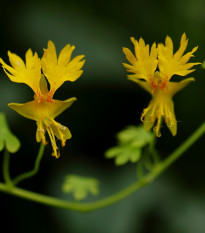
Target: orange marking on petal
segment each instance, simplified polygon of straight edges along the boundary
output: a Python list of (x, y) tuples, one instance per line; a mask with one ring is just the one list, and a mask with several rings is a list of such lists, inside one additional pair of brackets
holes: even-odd
[(160, 88), (165, 92), (166, 92), (165, 89), (166, 85), (168, 81), (168, 77), (166, 77), (162, 82), (160, 85)]
[(151, 79), (150, 80), (150, 84), (152, 87), (152, 93), (155, 93), (153, 92), (157, 89), (158, 85), (155, 83), (153, 78)]
[(48, 102), (52, 103), (56, 101), (53, 100), (53, 97), (55, 90), (54, 89), (50, 90), (50, 91), (47, 95), (47, 100), (46, 98), (47, 102)]

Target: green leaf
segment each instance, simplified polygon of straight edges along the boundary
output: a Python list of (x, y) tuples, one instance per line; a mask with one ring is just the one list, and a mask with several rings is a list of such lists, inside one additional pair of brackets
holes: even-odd
[(18, 151), (20, 147), (20, 142), (16, 136), (11, 132), (7, 123), (6, 118), (4, 113), (0, 113), (0, 151), (2, 151), (6, 146), (6, 148), (10, 153), (14, 153)]
[(144, 126), (128, 126), (127, 128), (117, 134), (117, 137), (119, 141), (121, 144), (130, 143), (135, 146), (140, 148), (144, 146), (151, 141), (153, 137), (153, 133), (151, 132), (146, 132), (143, 127)]
[(141, 149), (139, 149), (137, 150), (130, 155), (130, 161), (133, 163), (137, 162), (140, 158), (141, 154)]
[(141, 156), (141, 149), (133, 147), (128, 145), (127, 147), (121, 147), (121, 151), (117, 154), (116, 153), (115, 159), (115, 163), (117, 166), (126, 164), (128, 162), (136, 163), (140, 158)]
[(204, 60), (201, 65), (201, 68), (204, 69), (205, 69), (205, 60)]
[(142, 148), (149, 144), (153, 144), (153, 143), (155, 136), (152, 132), (146, 132), (142, 126), (130, 126), (128, 127), (117, 134), (118, 143), (117, 146), (113, 147), (109, 149), (105, 152), (105, 157), (108, 158), (113, 158), (115, 159), (115, 163), (117, 166), (122, 165), (123, 165), (129, 162), (136, 163), (141, 157), (142, 152)]
[(106, 158), (113, 158), (117, 156), (122, 150), (122, 148), (120, 147), (113, 147), (109, 149), (105, 152), (105, 153)]
[(87, 196), (87, 191), (82, 188), (82, 189), (79, 188), (75, 190), (73, 194), (75, 200), (82, 200), (86, 198)]
[(91, 186), (90, 185), (89, 190), (91, 194), (96, 196), (97, 195), (99, 194), (99, 190), (97, 186)]
[(118, 154), (120, 155), (116, 157), (115, 162), (115, 163), (117, 166), (122, 165), (123, 165), (129, 161), (129, 153), (120, 153), (122, 154)]
[(73, 196), (75, 200), (82, 200), (86, 198), (89, 192), (90, 193), (93, 195), (98, 195), (99, 193), (99, 182), (97, 179), (88, 177), (83, 177), (75, 175), (69, 175), (65, 177), (65, 180), (62, 186), (62, 189), (64, 193), (73, 193)]

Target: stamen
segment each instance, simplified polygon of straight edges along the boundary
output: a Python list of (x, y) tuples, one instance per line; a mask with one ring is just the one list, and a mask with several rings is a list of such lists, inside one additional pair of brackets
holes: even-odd
[(59, 128), (63, 129), (64, 131), (66, 128), (66, 127), (61, 125), (61, 124), (55, 121), (54, 119), (50, 118), (49, 119), (56, 127), (58, 131), (60, 138), (62, 147), (64, 147), (66, 143), (65, 135), (63, 134)]
[(143, 122), (144, 122), (144, 118), (148, 111), (149, 111), (150, 107), (148, 107), (144, 109), (141, 115), (140, 121), (141, 120)]
[(51, 127), (46, 125), (46, 129), (50, 138), (53, 149), (53, 151), (52, 156), (56, 156), (54, 157), (59, 158), (60, 155), (58, 151), (57, 152), (58, 148), (56, 144), (55, 137), (53, 131)]
[(142, 112), (140, 119), (143, 123), (144, 122), (144, 118), (145, 114), (143, 110), (143, 114)]
[(58, 124), (59, 128), (64, 129), (62, 130), (66, 130), (66, 127), (62, 125), (59, 123)]
[(153, 131), (156, 132), (156, 136), (159, 137), (161, 137), (160, 127), (161, 125), (161, 117), (159, 117), (157, 121), (157, 125), (153, 128)]
[(43, 129), (38, 129), (39, 132), (45, 132), (45, 130)]
[(57, 160), (60, 156), (60, 154), (58, 150), (56, 155), (55, 153), (54, 155), (54, 151), (52, 154), (52, 156), (54, 156)]
[(158, 106), (156, 103), (152, 105), (152, 110), (150, 115), (152, 116), (156, 116), (158, 114), (156, 114)]

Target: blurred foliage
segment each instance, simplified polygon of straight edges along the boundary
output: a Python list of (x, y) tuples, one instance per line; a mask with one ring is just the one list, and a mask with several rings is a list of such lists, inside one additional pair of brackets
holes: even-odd
[(85, 199), (88, 194), (89, 193), (91, 193), (93, 195), (98, 195), (99, 191), (98, 184), (99, 186), (99, 184), (98, 180), (94, 179), (95, 178), (76, 176), (78, 175), (67, 175), (65, 178), (65, 180), (62, 186), (62, 189), (64, 193), (73, 193), (73, 196), (75, 200), (81, 200)]
[(18, 151), (20, 147), (20, 141), (18, 139), (10, 130), (7, 123), (5, 114), (4, 114), (0, 112), (0, 153), (6, 146), (6, 148), (10, 153), (14, 153)]
[(204, 60), (201, 65), (202, 69), (205, 69), (205, 60)]
[(155, 137), (155, 135), (151, 132), (146, 132), (143, 127), (144, 126), (128, 126), (127, 128), (121, 131), (117, 134), (118, 143), (117, 146), (111, 148), (106, 151), (105, 154), (106, 158), (115, 158), (115, 164), (118, 165), (123, 165), (128, 162), (136, 163), (140, 158), (141, 158), (143, 146), (144, 147), (149, 144), (153, 144)]

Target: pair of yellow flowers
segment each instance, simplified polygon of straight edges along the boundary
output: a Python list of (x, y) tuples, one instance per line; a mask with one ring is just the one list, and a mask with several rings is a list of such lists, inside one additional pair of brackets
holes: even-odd
[[(85, 62), (84, 55), (79, 55), (72, 59), (70, 58), (75, 47), (68, 44), (62, 49), (58, 57), (53, 42), (49, 41), (47, 49), (45, 49), (42, 59), (38, 58), (37, 53), (32, 53), (31, 48), (26, 52), (25, 59), (25, 63), (20, 57), (13, 53), (8, 52), (9, 59), (11, 66), (7, 65), (1, 58), (0, 61), (5, 72), (12, 82), (24, 83), (31, 87), (34, 92), (34, 100), (25, 104), (11, 103), (8, 106), (25, 117), (36, 121), (37, 125), (36, 138), (37, 142), (42, 141), (45, 146), (47, 143), (45, 134), (47, 130), (53, 149), (52, 155), (58, 158), (60, 154), (57, 146), (55, 137), (61, 141), (61, 145), (65, 146), (66, 140), (71, 138), (71, 134), (68, 128), (53, 120), (72, 104), (77, 98), (71, 98), (67, 100), (63, 101), (53, 99), (54, 92), (66, 81), (74, 81), (80, 77), (83, 71), (81, 69)], [(181, 36), (180, 46), (177, 52), (173, 54), (173, 43), (170, 37), (166, 36), (165, 45), (153, 43), (151, 50), (141, 37), (138, 42), (132, 36), (131, 40), (134, 45), (135, 51), (135, 55), (127, 48), (122, 48), (130, 64), (122, 63), (128, 72), (133, 73), (127, 77), (138, 84), (152, 95), (152, 99), (147, 108), (144, 109), (141, 119), (144, 123), (145, 130), (148, 131), (154, 126), (153, 130), (155, 131), (157, 136), (160, 136), (160, 127), (163, 118), (173, 136), (177, 134), (177, 122), (175, 116), (172, 96), (188, 84), (189, 82), (194, 81), (194, 78), (188, 78), (180, 82), (170, 82), (171, 77), (174, 75), (184, 76), (194, 71), (193, 66), (201, 63), (187, 63), (197, 49), (197, 47), (193, 48), (191, 52), (183, 55), (188, 43), (185, 33)], [(49, 91), (47, 87), (47, 80), (50, 85)]]

